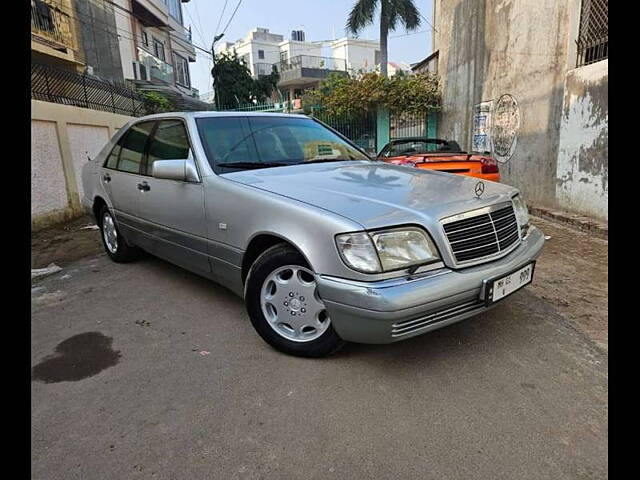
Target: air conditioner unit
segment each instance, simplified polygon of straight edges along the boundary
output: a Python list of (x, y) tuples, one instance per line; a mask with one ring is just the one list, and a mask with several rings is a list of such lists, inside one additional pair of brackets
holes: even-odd
[(151, 81), (150, 77), (149, 72), (147, 68), (143, 63), (136, 61), (133, 62), (134, 76), (136, 80), (142, 80)]

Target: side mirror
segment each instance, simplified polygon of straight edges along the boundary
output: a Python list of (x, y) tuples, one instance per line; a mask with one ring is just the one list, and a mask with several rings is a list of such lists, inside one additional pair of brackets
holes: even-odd
[(152, 163), (152, 176), (156, 178), (168, 179), (172, 180), (181, 181), (197, 182), (199, 180), (194, 165), (187, 159), (183, 159), (179, 160), (157, 160)]

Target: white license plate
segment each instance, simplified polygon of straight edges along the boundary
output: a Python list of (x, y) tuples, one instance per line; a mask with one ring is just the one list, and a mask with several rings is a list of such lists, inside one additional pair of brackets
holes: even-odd
[(487, 282), (487, 303), (493, 303), (507, 296), (528, 284), (531, 282), (533, 277), (534, 264), (533, 262), (507, 275)]

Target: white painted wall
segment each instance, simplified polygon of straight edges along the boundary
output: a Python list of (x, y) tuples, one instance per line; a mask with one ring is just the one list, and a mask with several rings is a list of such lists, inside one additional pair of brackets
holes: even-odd
[(67, 128), (70, 145), (73, 167), (80, 197), (84, 194), (81, 180), (81, 171), (83, 166), (88, 160), (88, 158), (94, 158), (99, 153), (101, 149), (110, 139), (109, 130), (108, 126), (100, 126), (76, 124), (68, 124)]
[(302, 42), (291, 40), (287, 40), (279, 44), (280, 51), (288, 53), (288, 59), (292, 59), (294, 57), (302, 55), (321, 57), (322, 55), (322, 44), (307, 42)]
[(378, 42), (365, 41), (357, 39), (343, 38), (330, 43), (331, 52), (331, 56), (335, 58), (345, 59), (347, 64), (347, 69), (354, 74), (360, 71), (371, 71), (375, 70), (375, 51), (381, 49)]
[(68, 206), (64, 175), (62, 169), (62, 162), (55, 122), (32, 120), (31, 125), (31, 212), (33, 216), (64, 209)]
[(36, 230), (53, 223), (79, 215), (84, 211), (80, 201), (83, 191), (81, 181), (81, 169), (87, 161), (87, 156), (93, 158), (120, 127), (133, 118), (128, 116), (71, 106), (31, 100), (31, 203), (32, 229)]
[(593, 64), (577, 68), (567, 73), (563, 112), (561, 119), (558, 157), (556, 194), (561, 207), (587, 214), (608, 220), (608, 109), (601, 109), (604, 101), (608, 106), (608, 97), (602, 97), (608, 86), (608, 59)]

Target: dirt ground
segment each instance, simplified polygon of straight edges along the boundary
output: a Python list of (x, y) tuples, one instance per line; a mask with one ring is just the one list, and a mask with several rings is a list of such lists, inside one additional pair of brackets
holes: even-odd
[(528, 288), (553, 305), (561, 315), (586, 334), (604, 351), (608, 351), (608, 241), (558, 223), (534, 217), (534, 222), (546, 235), (551, 237), (546, 243), (534, 273), (534, 281)]
[[(533, 283), (527, 288), (532, 289), (535, 294), (550, 303), (572, 325), (585, 334), (601, 349), (608, 352), (608, 241), (559, 223), (532, 216), (532, 222), (543, 230), (545, 234), (551, 237), (546, 243), (541, 256), (537, 263)], [(70, 263), (81, 258), (101, 254), (103, 250), (98, 230), (83, 230), (82, 227), (95, 224), (93, 217), (86, 215), (66, 224), (57, 226), (34, 233), (31, 240), (32, 258), (31, 262), (32, 268), (42, 268), (53, 262), (63, 268)]]
[(95, 225), (95, 219), (87, 214), (72, 221), (32, 233), (31, 240), (31, 268), (44, 268), (53, 262), (62, 268), (76, 260), (103, 252), (99, 230), (83, 230), (82, 226)]

